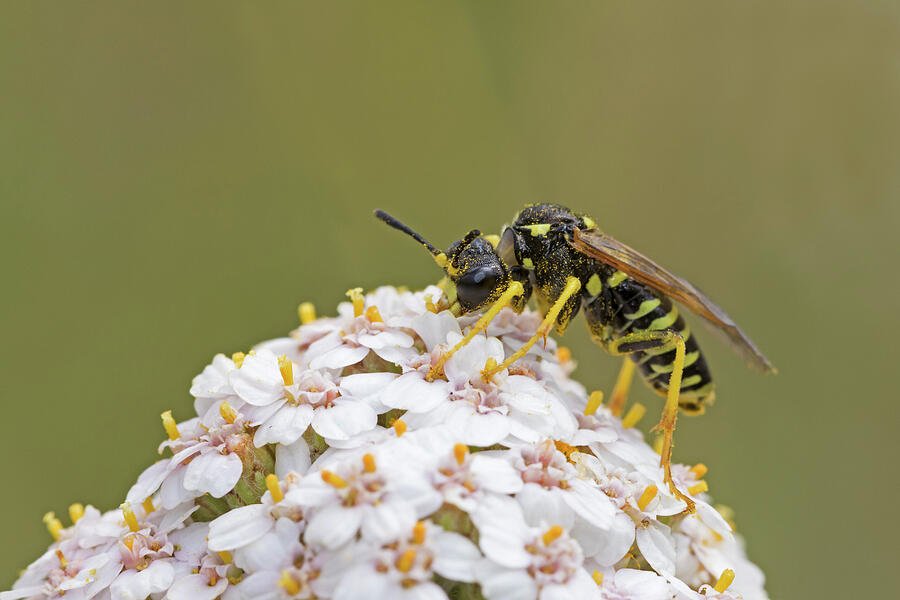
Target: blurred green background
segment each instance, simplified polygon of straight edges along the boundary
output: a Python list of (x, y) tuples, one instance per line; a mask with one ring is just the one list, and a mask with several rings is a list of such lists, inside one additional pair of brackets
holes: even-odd
[[(593, 214), (603, 229), (694, 281), (728, 310), (782, 371), (777, 377), (756, 376), (712, 336), (700, 333), (719, 384), (719, 401), (703, 419), (680, 419), (675, 460), (707, 463), (712, 494), (734, 508), (751, 557), (766, 570), (773, 599), (877, 596), (898, 553), (897, 340), (900, 333), (897, 236), (900, 229), (900, 3), (888, 0), (699, 1), (314, 3), (6, 2), (0, 6), (0, 364), (3, 419), (0, 518), (0, 590), (50, 543), (40, 515), (78, 501), (113, 509), (164, 438), (158, 414), (171, 407), (179, 420), (190, 416), (189, 382), (216, 352), (234, 352), (295, 327), (297, 302), (311, 300), (327, 315), (350, 286), (390, 283), (422, 287), (440, 275), (418, 246), (372, 219), (373, 208), (389, 209), (442, 247), (472, 227), (494, 232), (527, 202), (556, 201)], [(588, 386), (610, 388), (619, 363), (592, 345), (578, 325), (565, 338), (581, 364), (578, 374)], [(658, 399), (638, 385), (636, 398), (659, 409)]]

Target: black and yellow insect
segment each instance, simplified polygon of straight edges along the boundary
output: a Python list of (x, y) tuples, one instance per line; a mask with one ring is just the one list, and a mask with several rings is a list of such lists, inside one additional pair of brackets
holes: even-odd
[(433, 371), (436, 376), (446, 360), (487, 325), (506, 304), (521, 312), (533, 293), (545, 318), (537, 332), (521, 350), (486, 372), (487, 377), (509, 366), (553, 327), (562, 334), (579, 310), (583, 310), (593, 340), (614, 355), (627, 355), (611, 403), (622, 404), (635, 366), (652, 389), (668, 398), (659, 426), (664, 433), (661, 461), (669, 487), (693, 509), (693, 502), (673, 485), (670, 469), (672, 439), (678, 407), (691, 414), (700, 414), (714, 398), (714, 384), (699, 345), (673, 303), (674, 299), (704, 318), (756, 370), (774, 373), (774, 367), (725, 312), (691, 284), (634, 250), (600, 231), (593, 219), (557, 205), (540, 204), (527, 207), (517, 214), (512, 225), (506, 227), (499, 239), (482, 236), (478, 230), (472, 230), (443, 253), (410, 228), (379, 209), (375, 216), (422, 243), (446, 272), (450, 283), (446, 290), (453, 311), (459, 314), (491, 307), (461, 342), (447, 352)]

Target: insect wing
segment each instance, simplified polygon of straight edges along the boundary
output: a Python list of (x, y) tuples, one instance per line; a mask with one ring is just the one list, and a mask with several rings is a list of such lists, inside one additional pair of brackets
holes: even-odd
[(711, 323), (714, 331), (724, 334), (725, 341), (734, 348), (747, 362), (753, 368), (764, 373), (775, 372), (775, 368), (755, 345), (728, 315), (722, 309), (688, 281), (670, 272), (637, 251), (596, 229), (584, 230), (575, 229), (572, 244), (574, 248), (583, 254), (616, 268), (636, 280), (679, 302)]

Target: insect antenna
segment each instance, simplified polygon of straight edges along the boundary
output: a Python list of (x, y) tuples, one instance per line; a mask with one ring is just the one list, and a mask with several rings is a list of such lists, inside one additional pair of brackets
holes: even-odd
[(406, 225), (383, 210), (378, 209), (374, 211), (375, 217), (384, 222), (391, 227), (396, 229), (408, 235), (424, 246), (433, 256), (440, 266), (444, 266), (447, 260), (446, 255), (423, 237)]

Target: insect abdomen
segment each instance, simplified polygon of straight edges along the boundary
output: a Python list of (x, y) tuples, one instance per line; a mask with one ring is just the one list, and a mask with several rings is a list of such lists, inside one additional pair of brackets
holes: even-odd
[[(611, 294), (616, 306), (612, 327), (621, 335), (644, 330), (673, 330), (679, 332), (685, 340), (686, 353), (680, 393), (680, 407), (687, 412), (702, 413), (704, 403), (710, 403), (714, 397), (714, 385), (704, 357), (697, 342), (673, 303), (669, 298), (655, 294), (651, 289), (631, 279), (626, 279), (611, 287)], [(663, 352), (641, 351), (629, 355), (648, 384), (659, 393), (666, 394), (675, 356), (675, 349)]]

